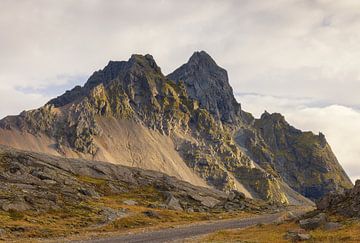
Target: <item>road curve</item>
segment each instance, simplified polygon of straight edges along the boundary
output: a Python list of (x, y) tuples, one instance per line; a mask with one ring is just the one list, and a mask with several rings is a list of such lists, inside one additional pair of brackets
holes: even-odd
[(255, 217), (242, 219), (224, 220), (202, 224), (185, 226), (176, 228), (164, 229), (155, 231), (118, 236), (109, 238), (86, 240), (80, 241), (76, 241), (76, 243), (119, 243), (123, 242), (130, 243), (140, 243), (144, 242), (149, 243), (170, 242), (176, 240), (184, 239), (192, 237), (211, 233), (219, 230), (232, 229), (239, 229), (254, 225), (261, 223), (270, 223), (275, 221), (285, 214), (283, 213), (270, 214), (258, 216)]

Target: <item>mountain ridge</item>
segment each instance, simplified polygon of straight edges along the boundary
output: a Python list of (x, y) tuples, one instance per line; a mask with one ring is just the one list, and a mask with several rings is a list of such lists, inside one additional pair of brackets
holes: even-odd
[[(301, 194), (315, 200), (331, 190), (340, 191), (352, 185), (324, 138), (323, 146), (319, 146), (313, 134), (304, 135), (309, 146), (302, 147), (297, 139), (303, 137), (301, 130), (292, 136), (293, 129), (275, 119), (278, 115), (265, 114), (263, 118), (255, 119), (248, 113), (242, 110), (240, 104), (236, 101), (229, 83), (226, 70), (220, 67), (216, 63), (205, 51), (194, 53), (188, 62), (167, 76), (163, 75), (160, 69), (151, 55), (132, 55), (128, 61), (110, 61), (104, 69), (96, 72), (91, 76), (83, 87), (78, 86), (62, 95), (50, 101), (44, 106), (38, 109), (26, 112), (14, 117), (8, 117), (0, 121), (0, 143), (19, 148), (69, 157), (76, 157), (122, 163), (122, 164), (161, 171), (198, 185), (205, 185), (227, 191), (234, 189), (244, 192), (247, 196), (282, 203), (300, 204), (307, 201)], [(299, 174), (296, 170), (306, 160), (306, 166), (314, 168), (310, 174)], [(30, 146), (20, 142), (21, 137), (28, 137)], [(294, 166), (286, 167), (284, 161)], [(307, 193), (312, 187), (316, 188), (311, 193)], [(290, 169), (283, 171), (281, 167)], [(5, 137), (13, 138), (6, 141)], [(316, 180), (309, 180), (315, 176)], [(31, 143), (42, 144), (37, 146)]]

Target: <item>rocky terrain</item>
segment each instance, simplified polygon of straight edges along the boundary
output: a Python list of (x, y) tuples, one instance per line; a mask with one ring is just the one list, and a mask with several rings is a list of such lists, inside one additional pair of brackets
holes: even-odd
[(342, 193), (332, 193), (328, 194), (317, 203), (317, 209), (324, 212), (342, 215), (346, 217), (351, 217), (360, 218), (360, 180), (357, 180), (354, 187)]
[(273, 212), (280, 209), (282, 205), (270, 205), (261, 200), (249, 199), (243, 194), (237, 191), (224, 192), (209, 188), (196, 186), (159, 172), (130, 167), (103, 162), (78, 159), (70, 159), (38, 153), (22, 151), (0, 145), (0, 178), (1, 182), (0, 195), (0, 240), (40, 237), (43, 238), (65, 236), (89, 232), (108, 232), (167, 223), (188, 223), (194, 221), (208, 220), (213, 217), (217, 218), (238, 217), (241, 212), (258, 213)]
[(263, 199), (273, 203), (294, 204), (311, 204), (307, 198), (318, 199), (326, 193), (333, 191), (341, 192), (353, 185), (341, 167), (322, 133), (317, 136), (310, 132), (303, 132), (289, 125), (281, 115), (264, 113), (259, 120), (241, 109), (241, 105), (235, 100), (226, 71), (222, 68), (204, 51), (194, 53), (187, 63), (166, 77), (151, 55), (134, 55), (127, 61), (110, 61), (105, 68), (94, 73), (83, 87), (79, 86), (50, 101), (41, 108), (23, 112), (17, 116), (7, 117), (0, 121), (0, 144), (26, 150), (71, 158), (81, 158), (96, 161), (103, 161), (162, 172), (199, 186), (214, 188), (226, 192), (234, 190), (242, 192), (246, 197)]
[[(69, 159), (31, 152), (21, 151), (0, 145), (0, 177), (2, 184), (1, 191), (0, 208), (5, 211), (15, 211), (20, 212), (29, 210), (40, 211), (58, 210), (65, 206), (76, 205), (85, 201), (111, 195), (120, 195), (150, 187), (153, 191), (154, 195), (158, 196), (158, 203), (151, 206), (183, 211), (199, 211), (203, 212), (211, 210), (255, 210), (260, 211), (272, 208), (266, 204), (259, 201), (246, 199), (244, 194), (233, 190), (227, 194), (219, 190), (196, 186), (159, 172), (101, 162), (76, 159)], [(135, 204), (144, 202), (131, 202)]]

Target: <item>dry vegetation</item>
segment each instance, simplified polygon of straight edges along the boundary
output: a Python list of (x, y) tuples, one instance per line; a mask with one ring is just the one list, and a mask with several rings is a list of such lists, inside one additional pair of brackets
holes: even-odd
[[(299, 226), (294, 222), (286, 222), (288, 223), (279, 224), (259, 225), (240, 230), (229, 230), (219, 231), (209, 235), (196, 239), (187, 241), (190, 243), (201, 242), (229, 242), (264, 243), (274, 242), (279, 243), (292, 242), (289, 240), (285, 239), (286, 231), (299, 229)], [(335, 230), (330, 230), (318, 229), (307, 232), (311, 235), (311, 239), (305, 242), (333, 243), (342, 242), (352, 242), (350, 243), (360, 242), (360, 221), (356, 220), (342, 219), (333, 216), (333, 220), (341, 220), (344, 226), (342, 228)]]
[[(60, 210), (45, 212), (36, 212), (32, 211), (18, 212), (12, 211), (6, 212), (0, 211), (0, 224), (3, 231), (0, 232), (0, 241), (11, 242), (37, 242), (39, 238), (46, 239), (66, 238), (67, 237), (80, 238), (93, 235), (105, 235), (126, 232), (130, 230), (135, 231), (146, 228), (162, 228), (202, 221), (216, 219), (238, 218), (251, 216), (251, 213), (239, 212), (227, 213), (214, 211), (210, 213), (202, 212), (188, 212), (163, 209), (157, 207), (163, 200), (156, 190), (150, 187), (146, 187), (139, 190), (129, 192), (114, 196), (105, 196), (85, 202), (80, 203), (76, 206), (70, 205)], [(105, 185), (101, 180), (85, 177), (79, 179), (96, 184), (100, 187)], [(117, 212), (121, 212), (123, 215), (117, 215), (110, 219), (104, 220), (104, 211)], [(133, 200), (137, 202), (137, 205), (127, 205), (123, 202), (127, 200)]]

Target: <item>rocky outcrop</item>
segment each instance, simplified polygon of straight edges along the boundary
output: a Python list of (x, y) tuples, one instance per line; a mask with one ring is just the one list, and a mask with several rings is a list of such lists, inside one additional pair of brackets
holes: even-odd
[(333, 213), (339, 214), (348, 217), (355, 217), (360, 218), (360, 180), (357, 180), (354, 187), (342, 193), (332, 193), (328, 194), (320, 200), (317, 204), (317, 209), (324, 212)]
[(321, 213), (311, 218), (303, 219), (299, 221), (299, 226), (304, 229), (307, 230), (313, 230), (322, 226), (327, 222), (326, 215), (323, 213)]

